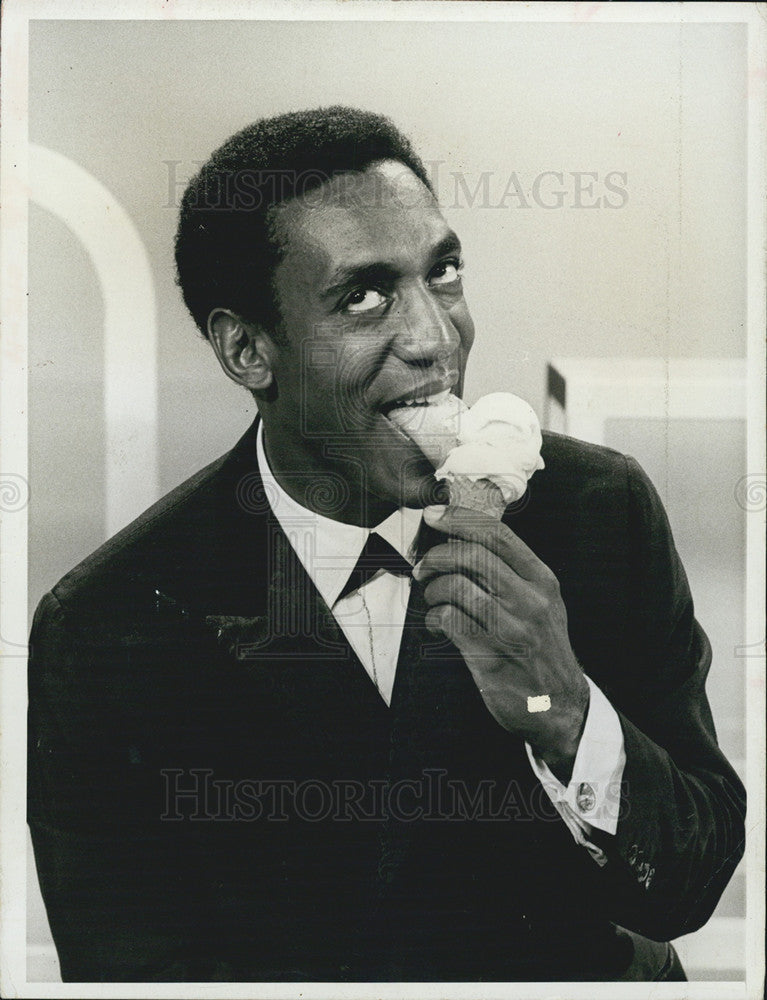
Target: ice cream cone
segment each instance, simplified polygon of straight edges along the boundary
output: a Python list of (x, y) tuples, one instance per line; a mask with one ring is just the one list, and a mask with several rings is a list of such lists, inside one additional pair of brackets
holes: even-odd
[(469, 478), (457, 476), (448, 483), (450, 504), (481, 512), (500, 521), (507, 506), (503, 493), (499, 487), (487, 479), (473, 480)]
[(510, 393), (492, 393), (483, 397), (470, 408), (446, 390), (424, 401), (397, 406), (389, 412), (388, 420), (416, 444), (435, 467), (435, 478), (446, 483), (451, 504), (483, 512), (499, 520), (508, 506), (524, 497), (531, 476), (545, 466), (540, 454), (542, 439), (538, 418), (527, 402)]

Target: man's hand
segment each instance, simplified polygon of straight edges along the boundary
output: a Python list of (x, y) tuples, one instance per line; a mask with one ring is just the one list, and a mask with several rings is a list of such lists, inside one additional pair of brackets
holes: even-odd
[[(502, 727), (526, 740), (563, 784), (569, 781), (589, 702), (589, 687), (569, 643), (566, 612), (555, 575), (508, 527), (476, 511), (455, 507), (426, 509), (424, 516), (427, 523), (447, 536), (444, 543), (433, 546), (415, 567), (414, 577), (423, 584), (428, 610), (425, 622), (430, 631), (443, 633), (461, 651), (487, 708)], [(540, 710), (546, 703), (542, 696), (550, 698), (550, 709)]]

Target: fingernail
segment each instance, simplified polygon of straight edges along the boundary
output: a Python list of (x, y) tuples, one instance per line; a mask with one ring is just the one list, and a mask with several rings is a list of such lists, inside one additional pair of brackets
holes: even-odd
[(424, 508), (424, 518), (428, 521), (434, 522), (440, 519), (443, 515), (446, 509), (446, 507), (442, 505), (431, 505)]

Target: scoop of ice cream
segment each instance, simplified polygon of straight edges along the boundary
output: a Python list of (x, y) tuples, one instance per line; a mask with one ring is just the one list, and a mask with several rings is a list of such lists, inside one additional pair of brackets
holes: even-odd
[(540, 452), (542, 438), (538, 418), (528, 403), (513, 394), (500, 392), (486, 395), (479, 400), (462, 416), (457, 446), (453, 448), (435, 474), (437, 479), (445, 479), (449, 483), (461, 478), (475, 482), (485, 478), (501, 489), (506, 504), (516, 501), (525, 493), (529, 479), (535, 471), (544, 467)]
[(467, 404), (445, 389), (424, 402), (412, 403), (394, 408), (387, 415), (388, 419), (419, 447), (435, 468), (443, 464), (451, 450), (459, 444), (462, 421), (468, 410)]

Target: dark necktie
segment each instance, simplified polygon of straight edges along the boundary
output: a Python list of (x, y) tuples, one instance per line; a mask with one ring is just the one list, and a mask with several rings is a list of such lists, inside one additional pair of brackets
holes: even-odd
[(412, 572), (412, 566), (395, 548), (380, 535), (373, 531), (368, 538), (356, 565), (338, 597), (339, 600), (359, 588), (380, 570), (385, 570), (391, 573), (406, 576), (410, 576)]

